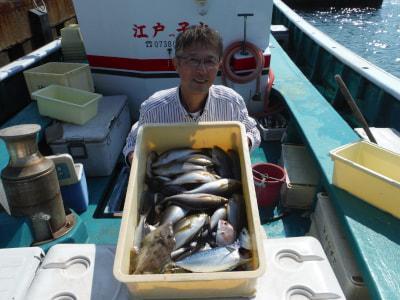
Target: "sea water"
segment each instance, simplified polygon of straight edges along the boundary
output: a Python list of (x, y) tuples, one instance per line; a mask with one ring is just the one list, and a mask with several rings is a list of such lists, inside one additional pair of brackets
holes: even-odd
[(400, 78), (400, 0), (384, 0), (381, 8), (351, 8), (335, 9), (333, 8), (324, 10), (306, 11), (296, 10), (297, 13), (314, 26), (334, 39), (338, 42), (362, 57), (395, 76)]

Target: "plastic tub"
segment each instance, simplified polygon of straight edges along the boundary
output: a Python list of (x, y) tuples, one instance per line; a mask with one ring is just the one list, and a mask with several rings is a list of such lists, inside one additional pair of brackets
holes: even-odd
[(253, 177), (257, 199), (258, 205), (264, 207), (270, 207), (276, 205), (282, 184), (285, 182), (286, 174), (284, 169), (277, 165), (270, 163), (259, 163), (253, 165)]
[(37, 100), (39, 112), (42, 115), (51, 117), (55, 119), (80, 125), (85, 123), (95, 116), (97, 113), (98, 100), (102, 97), (102, 95), (81, 90), (57, 85), (50, 85), (50, 86), (32, 93), (32, 97)]
[(375, 144), (365, 141), (349, 144), (335, 149), (330, 152), (332, 158), (334, 162), (333, 184), (343, 189), (376, 207), (393, 215), (400, 219), (400, 155), (385, 149)]
[[(182, 123), (166, 125), (147, 125), (140, 128), (134, 155), (123, 212), (114, 265), (114, 275), (120, 281), (126, 283), (129, 289), (135, 297), (173, 299), (184, 298), (230, 297), (251, 296), (255, 294), (257, 279), (265, 272), (265, 262), (260, 228), (261, 229), (254, 188), (252, 180), (250, 159), (244, 125), (238, 122), (209, 122), (205, 123)], [(252, 270), (246, 271), (237, 271), (205, 273), (157, 274), (129, 275), (130, 250), (133, 244), (135, 228), (138, 222), (138, 209), (140, 196), (144, 188), (144, 180), (146, 168), (146, 160), (149, 152), (153, 150), (161, 152), (169, 149), (181, 147), (189, 147), (196, 148), (213, 147), (215, 144), (225, 150), (230, 149), (236, 150), (240, 156), (243, 194), (245, 201), (248, 228), (252, 242), (253, 251)]]
[(319, 174), (310, 153), (305, 146), (297, 145), (282, 144), (282, 149), (281, 158), (282, 164), (286, 171), (287, 175), (286, 182), (281, 190), (281, 204), (285, 207), (301, 209), (308, 209), (312, 206), (320, 179)]
[(93, 81), (89, 66), (88, 64), (76, 63), (50, 62), (28, 70), (23, 72), (28, 89), (30, 94), (49, 85), (54, 84), (85, 90), (90, 92), (94, 92), (94, 88)]

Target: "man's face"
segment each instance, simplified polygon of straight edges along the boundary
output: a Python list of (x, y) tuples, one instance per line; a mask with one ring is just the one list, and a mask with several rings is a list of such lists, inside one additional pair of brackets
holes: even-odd
[(181, 78), (181, 88), (184, 93), (188, 94), (199, 94), (206, 95), (210, 87), (213, 83), (220, 65), (219, 57), (215, 50), (211, 48), (208, 48), (196, 45), (192, 45), (184, 50), (183, 53), (179, 53), (174, 61), (176, 69)]

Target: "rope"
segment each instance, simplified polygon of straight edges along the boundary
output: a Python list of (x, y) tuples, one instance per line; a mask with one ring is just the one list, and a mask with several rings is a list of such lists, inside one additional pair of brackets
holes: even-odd
[(43, 13), (47, 13), (47, 8), (45, 3), (44, 0), (40, 0), (40, 1), (42, 5), (40, 7), (37, 3), (36, 0), (33, 0), (33, 4), (36, 10), (37, 10)]

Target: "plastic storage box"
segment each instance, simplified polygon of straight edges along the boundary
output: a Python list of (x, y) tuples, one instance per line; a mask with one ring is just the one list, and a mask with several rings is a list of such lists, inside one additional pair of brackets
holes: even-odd
[(73, 209), (76, 213), (81, 213), (87, 210), (89, 201), (88, 188), (85, 174), (83, 164), (78, 163), (74, 165), (75, 170), (77, 177), (77, 182), (67, 185), (60, 186), (60, 188), (63, 200), (69, 208)]
[(24, 299), (29, 300), (58, 299), (114, 299), (125, 300), (129, 299), (129, 293), (125, 286), (116, 280), (112, 274), (112, 268), (115, 252), (115, 247), (106, 245), (82, 244), (58, 244), (50, 248), (45, 257)]
[[(133, 159), (121, 224), (114, 266), (114, 275), (120, 281), (126, 283), (130, 291), (137, 297), (150, 298), (194, 298), (244, 296), (255, 295), (257, 279), (265, 272), (265, 262), (260, 229), (261, 229), (254, 186), (252, 180), (252, 172), (244, 125), (238, 122), (208, 122), (206, 123), (193, 123), (161, 125), (144, 125), (139, 130), (138, 137)], [(199, 148), (212, 147), (216, 145), (225, 150), (232, 149), (237, 151), (240, 158), (242, 183), (248, 223), (248, 228), (251, 238), (253, 251), (252, 270), (246, 271), (240, 271), (205, 273), (157, 274), (129, 275), (130, 252), (133, 242), (135, 228), (138, 222), (138, 211), (140, 196), (143, 191), (147, 157), (150, 151), (155, 151), (159, 152), (174, 148), (185, 147)]]
[(37, 100), (39, 112), (41, 115), (50, 117), (55, 119), (80, 125), (84, 124), (97, 114), (97, 107), (98, 101), (102, 96), (102, 95), (81, 90), (57, 85), (51, 85), (47, 87), (32, 93), (32, 97)]
[(119, 95), (117, 96), (106, 96), (100, 99), (97, 116), (82, 126), (65, 123), (61, 123), (62, 129), (62, 133), (60, 138), (48, 142), (54, 154), (70, 153), (76, 163), (83, 163), (86, 176), (107, 176), (111, 174), (115, 166), (131, 126), (130, 116), (127, 101), (126, 95)]
[(83, 41), (81, 34), (79, 24), (72, 24), (68, 26), (61, 29), (61, 44), (64, 61), (68, 61), (72, 62), (73, 61), (77, 62), (78, 61), (83, 61), (87, 60), (86, 54)]
[(257, 295), (257, 299), (279, 300), (284, 299), (289, 300), (302, 299), (306, 300), (319, 299), (340, 299), (344, 300), (346, 299), (324, 252), (318, 240), (312, 237), (297, 237), (295, 238), (265, 239), (264, 243), (267, 265), (267, 272), (260, 283), (261, 287)]
[(50, 62), (28, 70), (23, 72), (30, 95), (35, 91), (53, 84), (65, 86), (85, 90), (90, 92), (94, 92), (94, 88), (93, 81), (89, 66), (88, 64), (76, 63)]
[(35, 276), (37, 270), (43, 258), (44, 254), (43, 250), (38, 247), (24, 247), (22, 248), (16, 248), (0, 249), (0, 299), (4, 299), (25, 300), (27, 291)]
[(266, 117), (260, 118), (256, 120), (258, 129), (259, 129), (260, 133), (261, 136), (264, 141), (280, 141), (287, 127), (287, 122), (285, 118), (280, 114), (275, 114)]
[(385, 149), (372, 143), (365, 141), (361, 141), (343, 146), (333, 150), (330, 153), (334, 163), (333, 184), (345, 190), (376, 207), (393, 215), (400, 219), (400, 155)]
[(316, 207), (314, 212), (311, 216), (312, 221), (309, 233), (312, 236), (318, 239), (322, 245), (344, 293), (348, 300), (356, 300), (361, 299), (366, 300), (370, 299), (367, 288), (364, 283), (362, 276), (355, 262), (356, 261), (336, 215), (329, 198), (325, 193), (318, 193)]
[(314, 163), (308, 151), (305, 146), (282, 144), (282, 156), (281, 158), (282, 164), (287, 173), (286, 184), (283, 184), (281, 191), (281, 204), (286, 207), (305, 209), (310, 208), (316, 193), (317, 186), (319, 182), (319, 175)]
[(75, 212), (80, 213), (86, 210), (88, 206), (89, 197), (87, 183), (83, 165), (79, 163), (74, 164), (72, 157), (68, 154), (62, 154), (60, 155), (47, 156), (47, 158), (52, 159), (55, 165), (56, 170), (62, 196), (63, 201), (66, 206), (74, 210)]

